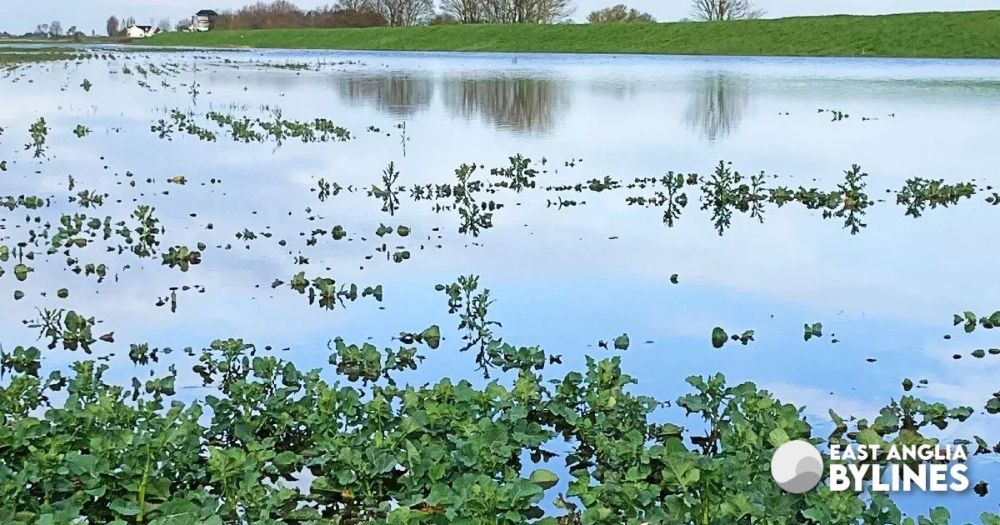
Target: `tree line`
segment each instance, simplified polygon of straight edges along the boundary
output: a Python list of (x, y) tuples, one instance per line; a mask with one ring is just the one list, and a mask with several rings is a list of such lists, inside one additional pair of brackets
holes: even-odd
[(315, 27), (403, 26), (425, 24), (460, 23), (555, 23), (567, 20), (573, 11), (571, 0), (442, 0), (439, 9), (435, 11), (435, 0), (340, 0), (336, 5), (308, 10), (303, 10), (287, 0), (276, 0), (269, 3), (261, 2), (234, 10), (221, 12), (213, 21), (213, 28), (227, 30)]
[[(567, 22), (575, 10), (571, 0), (441, 0), (437, 7), (434, 0), (340, 0), (335, 4), (308, 10), (302, 9), (287, 0), (274, 0), (270, 2), (258, 2), (238, 9), (219, 12), (211, 21), (213, 29), (226, 30), (244, 30), (290, 28), (325, 28), (391, 26), (404, 26), (426, 24), (513, 24), (517, 23), (544, 24)], [(756, 18), (764, 13), (754, 8), (750, 0), (692, 0), (692, 20), (709, 21)], [(655, 22), (653, 15), (621, 4), (591, 12), (586, 18), (589, 23)], [(120, 18), (113, 16), (108, 19), (106, 29), (108, 36), (122, 36), (127, 28), (136, 23), (134, 18)], [(169, 20), (162, 20), (158, 26), (161, 31), (168, 31), (172, 28)], [(181, 21), (175, 28), (181, 30), (187, 29), (187, 21)]]
[(50, 23), (45, 23), (37, 24), (35, 29), (24, 33), (20, 35), (16, 35), (5, 31), (0, 34), (0, 36), (7, 38), (19, 37), (21, 38), (44, 39), (54, 38), (56, 39), (71, 38), (77, 41), (82, 41), (87, 35), (75, 25), (70, 26), (69, 28), (64, 30), (60, 21), (55, 20)]

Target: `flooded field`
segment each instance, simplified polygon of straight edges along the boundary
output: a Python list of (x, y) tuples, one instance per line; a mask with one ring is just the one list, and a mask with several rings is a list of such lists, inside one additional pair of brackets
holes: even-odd
[[(665, 402), (650, 410), (651, 418), (701, 432), (707, 423), (680, 397), (693, 391), (684, 378), (722, 373), (732, 387), (746, 381), (801, 409), (816, 438), (838, 432), (831, 410), (858, 436), (857, 417), (878, 426), (880, 409), (908, 395), (930, 404), (904, 407), (901, 426), (944, 441), (969, 440), (973, 492), (893, 496), (906, 514), (947, 506), (955, 522), (978, 521), (982, 511), (999, 512), (1000, 466), (997, 462), (1000, 358), (1000, 243), (1000, 156), (995, 130), (1000, 117), (1000, 71), (993, 62), (959, 61), (255, 51), (159, 51), (90, 47), (77, 59), (0, 66), (0, 329), (5, 373), (24, 375), (27, 347), (40, 348), (42, 376), (88, 358), (108, 367), (103, 380), (139, 394), (194, 402), (219, 393), (205, 381), (219, 366), (201, 353), (216, 340), (237, 339), (333, 382), (392, 375), (401, 384), (452, 382), (520, 384), (526, 359), (544, 380), (587, 369), (587, 359), (619, 358), (621, 370), (636, 380), (625, 390)], [(566, 459), (558, 455), (546, 463), (562, 480), (538, 505), (549, 511), (566, 506), (552, 491), (567, 491)], [(381, 364), (362, 344), (398, 349)], [(544, 349), (548, 356), (508, 353), (501, 344)], [(524, 472), (540, 458), (526, 447)], [(899, 427), (878, 432), (888, 441)]]

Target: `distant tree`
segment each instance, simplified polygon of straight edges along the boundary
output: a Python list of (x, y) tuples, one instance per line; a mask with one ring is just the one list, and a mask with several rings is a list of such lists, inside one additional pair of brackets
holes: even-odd
[(765, 13), (761, 10), (755, 8), (750, 0), (693, 0), (692, 5), (692, 17), (697, 20), (706, 21), (734, 20), (743, 19), (751, 19), (760, 18)]
[(301, 23), (308, 27), (334, 28), (351, 27), (373, 27), (386, 25), (386, 21), (382, 15), (377, 13), (373, 5), (368, 1), (339, 2), (334, 7), (326, 6), (306, 12), (305, 20)]
[(110, 16), (106, 22), (106, 28), (107, 36), (113, 37), (119, 34), (120, 28), (119, 19), (115, 16)]
[(243, 7), (234, 12), (230, 11), (219, 14), (214, 23), (214, 28), (225, 29), (260, 29), (305, 27), (304, 21), (305, 13), (295, 5), (285, 0), (276, 0), (270, 3), (261, 2)]
[(433, 15), (434, 5), (433, 0), (376, 0), (375, 4), (375, 8), (385, 19), (390, 26), (405, 26), (414, 25), (426, 22)]
[(200, 11), (196, 16), (209, 16), (213, 27), (220, 29), (299, 28), (306, 27), (366, 27), (386, 25), (386, 20), (374, 0), (341, 0), (333, 6), (325, 6), (306, 11), (285, 0), (276, 0), (269, 3), (261, 2), (232, 11), (217, 13), (209, 11)]
[(374, 11), (373, 3), (372, 0), (338, 0), (334, 6), (332, 11), (354, 11), (359, 12)]
[(72, 38), (75, 42), (82, 42), (86, 34), (81, 31), (74, 25), (69, 28), (66, 32), (66, 35)]
[(484, 4), (483, 0), (442, 0), (441, 5), (442, 16), (448, 16), (460, 23), (479, 23), (484, 22), (485, 13), (483, 8)]
[(428, 24), (433, 26), (436, 25), (452, 25), (460, 22), (452, 15), (448, 13), (437, 13), (429, 20)]
[(165, 18), (160, 20), (156, 27), (163, 32), (170, 32), (173, 27), (170, 20), (167, 18)]
[(545, 24), (565, 21), (574, 10), (571, 0), (482, 0), (482, 8), (484, 13), (483, 21), (489, 23), (536, 23)]
[(655, 22), (655, 19), (649, 13), (641, 12), (633, 8), (628, 8), (623, 4), (619, 4), (614, 6), (593, 11), (587, 17), (588, 23), (612, 23), (645, 22)]
[(187, 20), (179, 20), (174, 28), (175, 31), (180, 32), (188, 31), (190, 27), (191, 22)]
[(122, 25), (120, 28), (120, 32), (124, 32), (128, 28), (136, 25), (136, 21), (133, 17), (129, 16), (129, 17), (122, 19), (124, 20)]
[(54, 37), (59, 37), (63, 35), (63, 32), (61, 24), (59, 21), (53, 21), (49, 26), (49, 33)]
[(460, 23), (552, 23), (566, 21), (573, 10), (572, 0), (442, 0), (441, 16), (435, 17), (434, 8), (435, 0), (339, 0), (332, 6), (325, 6), (306, 11), (286, 0), (273, 0), (269, 2), (259, 2), (239, 9), (213, 13), (213, 28), (236, 30), (274, 28), (323, 27), (364, 27), (384, 25), (403, 26), (434, 22), (438, 24), (454, 21)]

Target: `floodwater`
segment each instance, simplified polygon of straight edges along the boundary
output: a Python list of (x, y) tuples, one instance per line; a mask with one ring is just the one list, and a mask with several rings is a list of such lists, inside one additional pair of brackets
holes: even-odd
[[(489, 311), (505, 341), (563, 354), (563, 368), (580, 368), (585, 355), (621, 355), (624, 369), (639, 380), (633, 390), (669, 401), (686, 392), (685, 376), (723, 372), (731, 383), (750, 381), (801, 407), (822, 437), (829, 431), (827, 411), (872, 419), (885, 404), (902, 396), (901, 380), (928, 381), (913, 393), (924, 399), (974, 407), (976, 416), (939, 434), (947, 438), (983, 435), (995, 443), (1000, 432), (982, 407), (998, 387), (1000, 356), (970, 357), (971, 350), (1000, 346), (997, 334), (980, 329), (970, 335), (951, 325), (953, 314), (969, 310), (985, 316), (999, 308), (1000, 208), (985, 201), (999, 181), (1000, 68), (994, 62), (970, 61), (259, 51), (124, 52), (102, 49), (117, 59), (29, 65), (0, 78), (0, 160), (8, 160), (0, 195), (39, 195), (53, 198), (42, 214), (55, 223), (63, 212), (126, 220), (137, 204), (151, 205), (164, 230), (159, 248), (205, 243), (201, 263), (184, 272), (133, 255), (80, 250), (82, 260), (109, 265), (105, 282), (68, 271), (63, 254), (39, 257), (25, 283), (0, 278), (0, 331), (4, 347), (46, 343), (22, 322), (37, 317), (36, 308), (67, 308), (102, 320), (95, 333), (114, 332), (116, 344), (96, 343), (99, 353), (114, 347), (112, 377), (124, 381), (137, 371), (127, 359), (128, 344), (146, 342), (152, 347), (201, 348), (217, 338), (235, 337), (280, 349), (303, 366), (325, 366), (332, 337), (390, 345), (392, 336), (439, 323), (447, 340), (409, 380), (423, 383), (445, 375), (476, 378), (472, 355), (458, 354), (457, 320), (433, 285), (476, 273), (496, 301)], [(737, 211), (720, 236), (694, 185), (685, 188), (690, 201), (672, 227), (663, 223), (663, 207), (628, 206), (626, 197), (651, 196), (662, 188), (624, 188), (637, 178), (661, 177), (669, 171), (708, 177), (721, 159), (747, 177), (764, 171), (767, 184), (834, 190), (854, 163), (868, 174), (866, 191), (873, 201), (856, 235), (835, 218), (794, 203), (766, 208), (762, 220)], [(401, 193), (393, 216), (366, 192), (393, 161), (401, 186), (451, 182), (462, 163), (501, 167), (516, 153), (533, 160), (539, 188), (482, 196), (503, 204), (479, 236), (459, 233), (460, 215)], [(278, 109), (286, 119), (328, 118), (356, 136), (345, 143), (237, 143), (222, 133), (214, 143), (176, 131), (167, 141), (149, 128), (174, 110), (266, 118)], [(907, 512), (948, 505), (958, 523), (997, 508), (1000, 468), (995, 459), (973, 461), (970, 480), (991, 482), (991, 495), (921, 494), (901, 498)], [(367, 298), (327, 311), (283, 285), (299, 271), (364, 286), (384, 285), (382, 303)], [(910, 217), (894, 193), (915, 177), (977, 184), (975, 196)], [(23, 240), (40, 225), (24, 223), (25, 210), (0, 211), (0, 241)], [(715, 325), (732, 332), (755, 330), (755, 341), (712, 349), (710, 334)], [(32, 157), (28, 127), (43, 116), (50, 130), (43, 161)], [(87, 211), (65, 198), (84, 189), (109, 195), (103, 206)], [(200, 379), (180, 366), (181, 397), (200, 395)], [(345, 227), (348, 238), (307, 243), (312, 231)], [(375, 236), (379, 224), (412, 228), (406, 239)], [(622, 188), (592, 192), (585, 181), (607, 177), (622, 181)], [(624, 353), (597, 347), (625, 332), (632, 346)], [(205, 287), (178, 292), (176, 313), (157, 301), (182, 285)], [(135, 66), (175, 64), (170, 74), (141, 76)], [(824, 336), (805, 342), (802, 325), (822, 322)], [(318, 199), (320, 179), (342, 186), (340, 194)], [(60, 351), (47, 357), (64, 364), (82, 356)], [(546, 191), (544, 187), (579, 184), (584, 191)], [(412, 257), (398, 264), (391, 258), (404, 245)], [(698, 426), (673, 410), (665, 413), (677, 423)], [(71, 132), (79, 123), (93, 130), (82, 139)], [(850, 115), (838, 121), (822, 108)], [(579, 204), (559, 208), (559, 197)], [(166, 182), (182, 174), (185, 186)]]

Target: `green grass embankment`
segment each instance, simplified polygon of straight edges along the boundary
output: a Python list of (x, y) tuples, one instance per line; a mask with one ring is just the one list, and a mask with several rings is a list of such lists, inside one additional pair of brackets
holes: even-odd
[(623, 53), (768, 56), (849, 56), (971, 58), (1000, 58), (1000, 11), (898, 14), (877, 16), (828, 16), (704, 23), (692, 22), (645, 24), (515, 25), (465, 25), (348, 29), (284, 29), (195, 33), (168, 33), (135, 42), (144, 45), (365, 50), (536, 52), (569, 53)]

